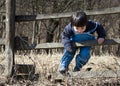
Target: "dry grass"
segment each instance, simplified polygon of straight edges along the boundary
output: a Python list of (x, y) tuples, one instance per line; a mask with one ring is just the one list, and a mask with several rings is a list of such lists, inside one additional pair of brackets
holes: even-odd
[[(18, 64), (34, 64), (36, 67), (35, 72), (40, 75), (39, 80), (34, 82), (35, 83), (28, 81), (19, 81), (19, 83), (15, 79), (14, 84), (19, 84), (21, 83), (23, 85), (23, 84), (27, 84), (23, 86), (27, 86), (29, 82), (30, 86), (58, 86), (53, 84), (52, 85), (52, 81), (49, 81), (48, 78), (49, 75), (58, 71), (59, 67), (60, 60), (62, 56), (62, 53), (57, 53), (53, 55), (48, 54), (50, 55), (43, 54), (37, 55), (33, 54), (25, 55), (15, 55), (15, 63)], [(88, 68), (91, 68), (91, 70), (96, 70), (94, 71), (99, 70), (120, 70), (120, 58), (116, 57), (115, 56), (106, 54), (107, 55), (95, 56), (91, 56), (91, 58), (87, 64), (82, 68), (82, 71), (84, 71)], [(75, 61), (74, 58), (70, 65), (69, 69), (70, 69), (71, 72), (75, 64)], [(4, 56), (2, 53), (0, 56), (0, 61), (1, 63), (3, 59), (4, 61)], [(74, 80), (78, 81), (79, 80), (74, 79), (73, 82)], [(65, 85), (60, 85), (59, 86), (63, 86)], [(74, 85), (77, 86), (81, 86), (79, 85)], [(78, 83), (80, 82), (75, 82)], [(16, 85), (19, 86), (21, 85)], [(68, 85), (71, 86), (73, 85)], [(85, 85), (88, 86), (90, 85)], [(98, 85), (93, 85), (96, 86)]]
[[(18, 64), (35, 64), (36, 68), (36, 72), (39, 73), (52, 73), (56, 72), (59, 68), (60, 58), (61, 60), (62, 55), (60, 52), (59, 54), (49, 55), (51, 54), (47, 55), (46, 54), (36, 55), (33, 54), (29, 55), (24, 55), (26, 56), (20, 55), (16, 55), (15, 58), (16, 56), (15, 63)], [(109, 70), (107, 69), (111, 70), (109, 69), (114, 70), (120, 70), (120, 60), (119, 58), (112, 55), (105, 54), (107, 55), (95, 56), (91, 56), (91, 58), (88, 63), (84, 66), (83, 67), (82, 69), (85, 70), (87, 68), (91, 67), (93, 71), (94, 70)], [(69, 67), (70, 70), (72, 70), (75, 64), (75, 60), (74, 58)]]
[(85, 68), (91, 66), (92, 68), (92, 70), (120, 70), (120, 58), (117, 57), (113, 55), (111, 55), (105, 54), (107, 55), (96, 56), (92, 56), (88, 63), (82, 68)]

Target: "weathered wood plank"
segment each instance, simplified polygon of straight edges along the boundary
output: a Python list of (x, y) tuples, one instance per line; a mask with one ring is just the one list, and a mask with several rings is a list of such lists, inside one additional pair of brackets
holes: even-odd
[[(40, 43), (42, 44), (38, 44), (33, 46), (28, 46), (22, 47), (24, 46), (20, 47), (22, 46), (16, 46), (16, 49), (19, 50), (23, 49), (24, 50), (37, 49), (50, 49), (63, 48), (64, 47), (62, 43)], [(89, 41), (78, 43), (76, 43), (76, 47), (87, 46), (96, 46), (109, 45), (113, 45), (120, 44), (120, 39), (106, 39), (104, 43), (100, 45), (100, 44), (97, 43), (97, 40)]]
[[(17, 15), (15, 18), (16, 21), (29, 21), (40, 20), (45, 19), (58, 18), (66, 18), (71, 16), (74, 12), (68, 12), (66, 13), (59, 13), (49, 14), (51, 15), (47, 14), (43, 14), (33, 15)], [(85, 11), (87, 15), (98, 15), (109, 14), (120, 13), (120, 7), (111, 7), (113, 8), (108, 8), (100, 10), (87, 10)]]
[(5, 45), (5, 40), (2, 38), (0, 38), (0, 45)]
[(69, 74), (65, 76), (66, 75), (63, 75), (58, 72), (55, 74), (53, 74), (54, 80), (64, 80), (66, 77), (71, 78), (85, 78), (83, 79), (88, 78), (120, 78), (120, 70), (103, 70), (99, 71), (87, 71), (73, 72), (69, 72)]
[[(61, 43), (42, 43), (44, 44), (39, 44), (35, 46), (35, 49), (41, 49), (54, 48), (63, 48), (63, 44)], [(100, 46), (97, 42), (96, 40), (92, 40), (94, 41), (89, 41), (78, 43), (76, 43), (77, 48), (78, 47), (85, 46)], [(120, 39), (106, 39), (104, 43), (101, 45), (111, 45), (120, 44)]]
[(5, 15), (6, 11), (2, 9), (0, 9), (0, 15), (1, 13)]
[(115, 70), (117, 71), (111, 70), (103, 70), (101, 71), (89, 71), (83, 72), (79, 72), (75, 74), (70, 73), (72, 74), (71, 75), (72, 77), (81, 78), (92, 78), (105, 77), (109, 78), (110, 77), (120, 77), (120, 70)]

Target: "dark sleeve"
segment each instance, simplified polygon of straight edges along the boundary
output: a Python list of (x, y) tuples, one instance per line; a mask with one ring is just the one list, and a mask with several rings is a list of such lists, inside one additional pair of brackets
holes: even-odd
[(72, 28), (70, 26), (66, 26), (64, 29), (64, 31), (62, 33), (62, 42), (64, 46), (65, 49), (67, 50), (72, 49), (72, 44), (70, 40), (70, 36), (72, 35)]
[(105, 38), (106, 37), (106, 33), (105, 30), (101, 24), (97, 23), (98, 25), (96, 29), (98, 36), (98, 38)]

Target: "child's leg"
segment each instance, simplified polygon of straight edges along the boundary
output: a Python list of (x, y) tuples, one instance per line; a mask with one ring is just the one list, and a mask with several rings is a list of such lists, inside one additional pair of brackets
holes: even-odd
[[(86, 64), (90, 58), (90, 48), (92, 47), (88, 46), (84, 46), (86, 47), (80, 47), (80, 51), (78, 55), (76, 57), (76, 65), (74, 69), (74, 71), (78, 71), (81, 70), (79, 69), (83, 67), (82, 66)], [(71, 39), (75, 42), (79, 42), (78, 43), (85, 41), (91, 40), (95, 40), (95, 37), (92, 35), (87, 33), (83, 33), (81, 34), (75, 34), (73, 38)]]
[(63, 56), (61, 60), (60, 69), (59, 71), (62, 72), (66, 72), (64, 71), (68, 70), (68, 67), (74, 56), (76, 51), (76, 49), (74, 49), (73, 52), (68, 52), (70, 51), (65, 50)]
[(76, 56), (76, 65), (74, 69), (74, 71), (81, 71), (79, 70), (83, 67), (82, 66), (86, 64), (90, 58), (90, 48), (92, 48), (88, 46), (86, 47), (81, 47), (80, 50), (79, 54)]

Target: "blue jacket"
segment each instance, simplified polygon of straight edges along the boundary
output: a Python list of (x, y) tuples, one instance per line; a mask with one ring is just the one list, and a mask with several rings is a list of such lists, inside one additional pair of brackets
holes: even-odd
[[(98, 35), (97, 39), (98, 38), (105, 38), (106, 34), (106, 33), (102, 25), (98, 23), (91, 20), (88, 20), (86, 27), (86, 30), (84, 32), (91, 34), (92, 34), (96, 31)], [(71, 48), (72, 48), (73, 44), (72, 46), (73, 43), (70, 41), (70, 37), (74, 35), (75, 33), (72, 25), (71, 24), (70, 22), (65, 28), (63, 32), (62, 33), (62, 42), (63, 44), (65, 49), (67, 50)]]

